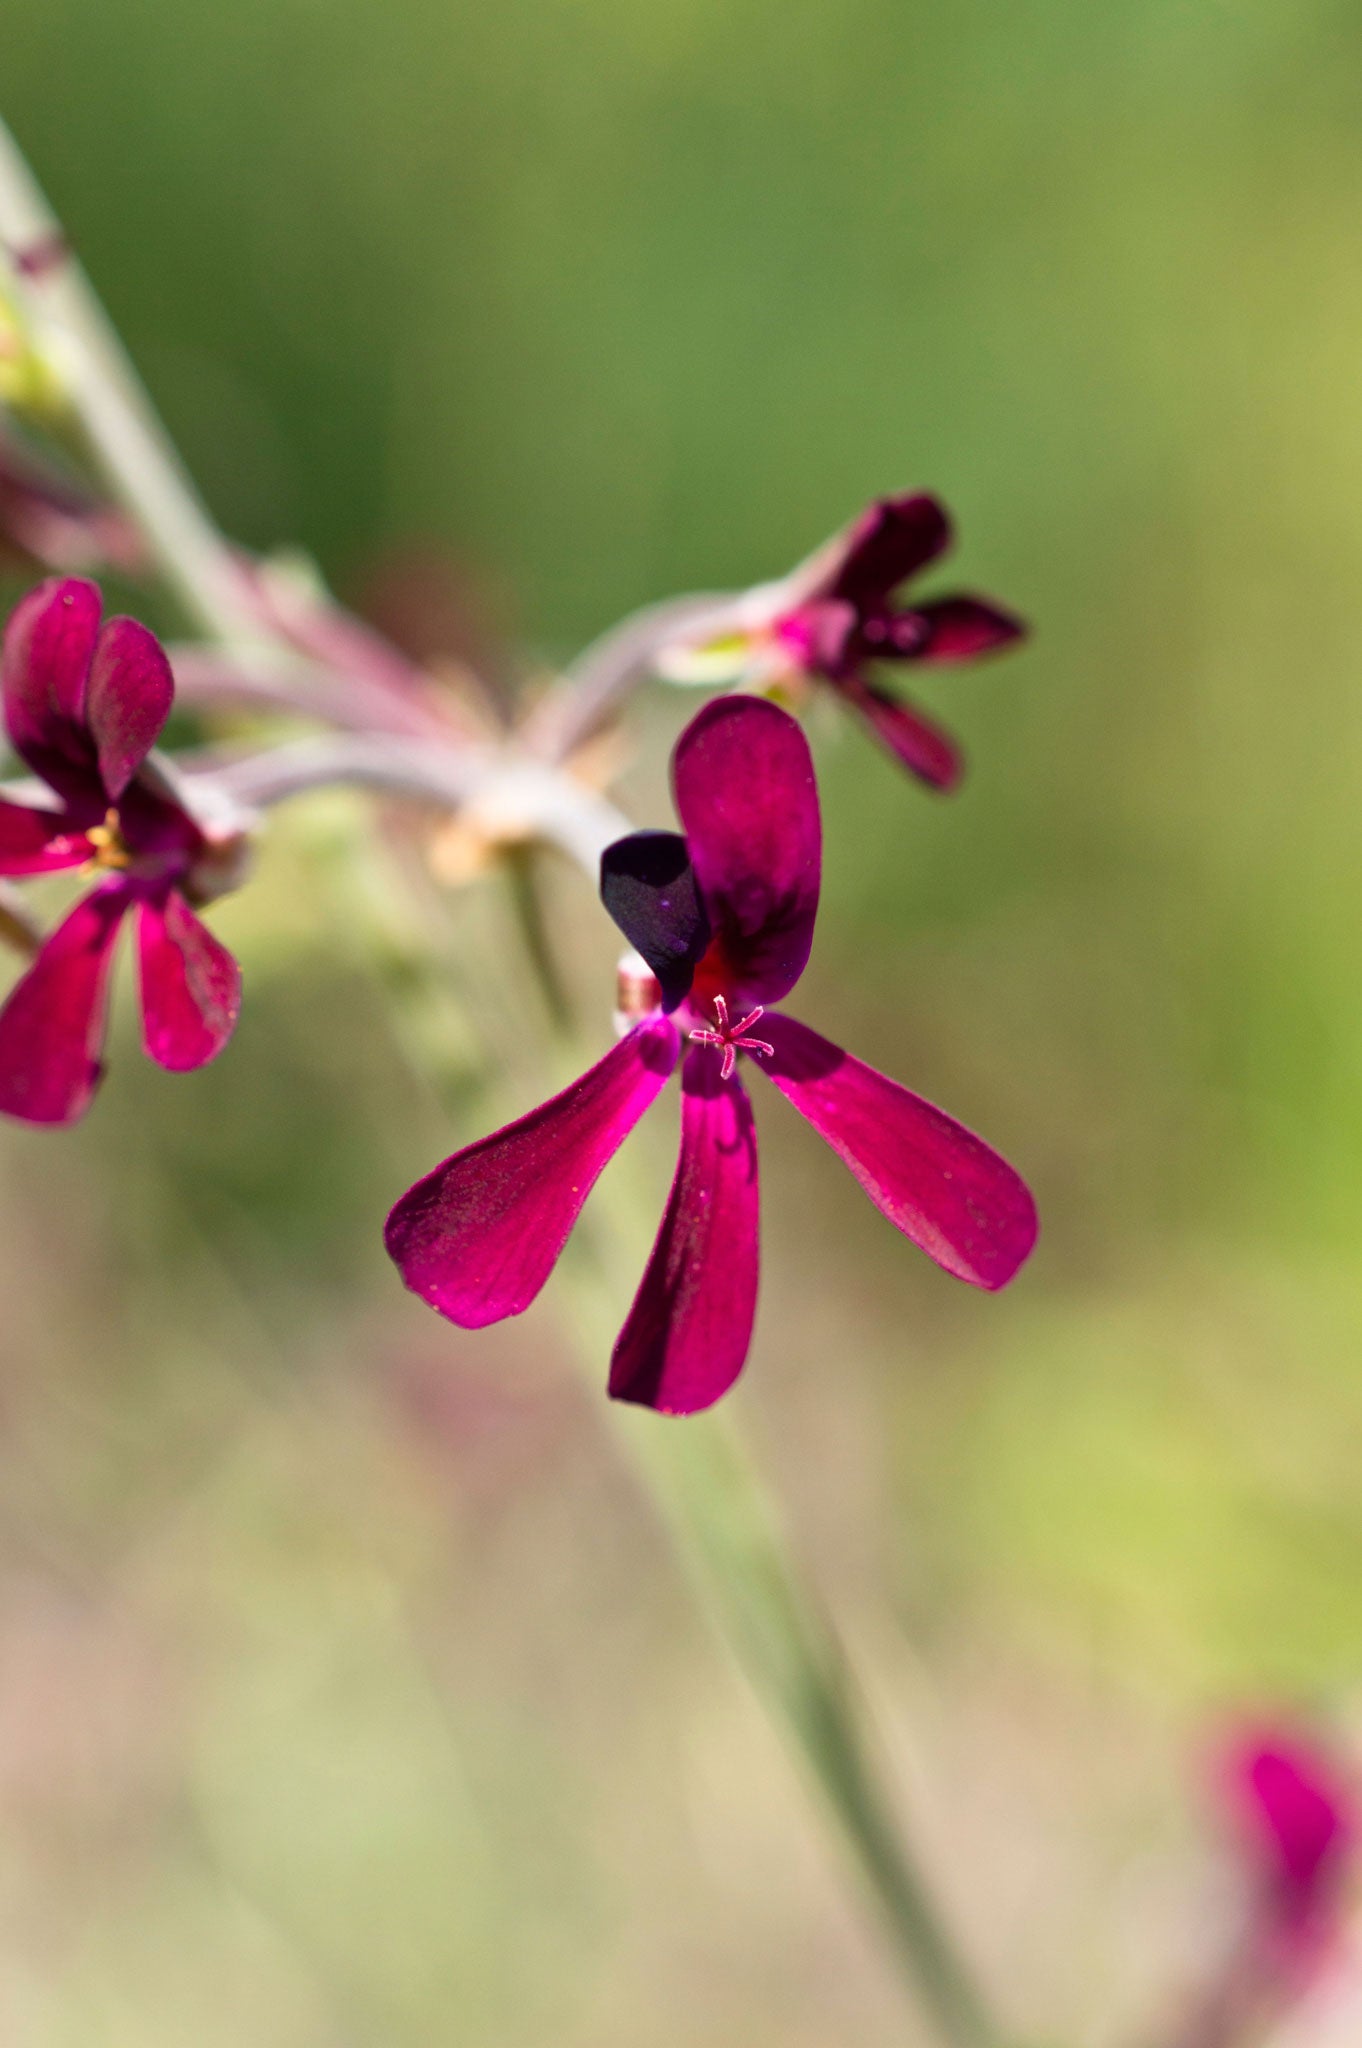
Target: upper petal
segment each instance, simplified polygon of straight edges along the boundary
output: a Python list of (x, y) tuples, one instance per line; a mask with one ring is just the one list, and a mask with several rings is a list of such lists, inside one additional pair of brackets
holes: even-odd
[(56, 812), (0, 798), (0, 875), (11, 876), (51, 872), (77, 866), (91, 858), (94, 850), (86, 834), (75, 829), (65, 813)]
[(1025, 638), (1026, 626), (1016, 615), (988, 601), (971, 596), (961, 595), (930, 601), (914, 607), (911, 616), (923, 622), (926, 637), (913, 652), (913, 659), (938, 663), (948, 663), (973, 659)]
[(638, 1291), (611, 1357), (610, 1395), (675, 1415), (691, 1414), (711, 1405), (735, 1382), (746, 1360), (755, 1313), (759, 1262), (759, 1205), (757, 1154), (751, 1106), (737, 1073), (722, 1081), (720, 1060), (709, 1047), (694, 1047), (684, 1064), (681, 1143), (677, 1169), (659, 1233)]
[(600, 890), (607, 912), (656, 975), (666, 1011), (674, 1010), (690, 991), (695, 969), (711, 938), (709, 919), (699, 893), (686, 842), (678, 833), (640, 830), (615, 842), (602, 854)]
[(878, 739), (913, 773), (932, 788), (947, 792), (958, 784), (964, 766), (961, 751), (949, 734), (914, 706), (854, 674), (835, 686), (864, 718)]
[(457, 1153), (408, 1190), (389, 1213), (384, 1241), (407, 1286), (455, 1323), (474, 1329), (524, 1311), (543, 1286), (600, 1172), (663, 1087), (677, 1061), (680, 1038), (670, 1019), (655, 1017), (635, 1027), (605, 1057), (559, 1095), (503, 1129)]
[(1038, 1228), (1034, 1202), (1024, 1182), (1000, 1156), (954, 1119), (789, 1017), (767, 1014), (760, 1028), (775, 1049), (773, 1057), (760, 1062), (761, 1070), (836, 1151), (882, 1213), (950, 1274), (980, 1287), (996, 1290), (1010, 1280), (1033, 1248)]
[(794, 986), (807, 963), (817, 911), (821, 873), (821, 825), (812, 758), (801, 727), (789, 714), (763, 698), (725, 695), (708, 703), (680, 735), (672, 759), (675, 800), (716, 938), (721, 985), (758, 1003), (776, 1000)]
[(234, 1029), (240, 1009), (241, 975), (235, 959), (196, 916), (183, 896), (173, 888), (161, 902), (142, 900), (138, 912), (138, 945), (145, 1052), (169, 1071), (190, 1071), (207, 1064), (223, 1049)]
[(102, 602), (98, 587), (82, 578), (51, 579), (30, 592), (14, 610), (3, 637), (2, 682), (5, 722), (16, 753), (64, 795), (84, 801), (95, 787), (95, 756), (85, 725), (86, 687), (99, 629)]
[(0, 1011), (0, 1112), (39, 1124), (59, 1125), (74, 1122), (87, 1107), (101, 1076), (100, 1056), (106, 1021), (109, 974), (119, 925), (129, 900), (125, 883), (120, 879), (105, 883), (79, 902), (47, 941)]
[(882, 601), (900, 584), (947, 550), (952, 537), (949, 517), (940, 502), (931, 494), (915, 493), (881, 499), (872, 504), (848, 532), (842, 561), (828, 588), (827, 595), (852, 601), (859, 607)]
[(105, 625), (96, 642), (86, 693), (86, 719), (96, 750), (103, 787), (111, 800), (118, 800), (160, 734), (171, 709), (175, 689), (169, 662), (155, 635), (134, 619), (117, 616)]

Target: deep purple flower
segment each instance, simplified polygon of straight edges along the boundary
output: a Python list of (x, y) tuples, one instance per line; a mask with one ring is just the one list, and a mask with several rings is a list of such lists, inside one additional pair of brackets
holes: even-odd
[(68, 1125), (84, 1112), (98, 1083), (114, 945), (126, 913), (136, 913), (145, 1050), (164, 1068), (195, 1069), (215, 1057), (232, 1033), (239, 1007), (240, 970), (190, 908), (231, 885), (242, 849), (239, 835), (215, 838), (186, 809), (164, 769), (148, 757), (172, 707), (173, 681), (164, 652), (149, 630), (127, 617), (101, 622), (101, 593), (88, 581), (68, 579), (44, 583), (18, 604), (3, 638), (3, 712), (12, 749), (45, 783), (49, 797), (0, 798), (0, 876), (24, 876), (80, 868), (99, 877), (44, 944), (0, 1011), (0, 1111), (35, 1123)]
[(549, 1103), (448, 1159), (401, 1197), (389, 1216), (385, 1242), (407, 1285), (459, 1326), (477, 1328), (524, 1311), (543, 1286), (597, 1177), (681, 1061), (682, 1125), (679, 1163), (657, 1240), (611, 1361), (610, 1394), (679, 1415), (707, 1408), (734, 1383), (747, 1357), (758, 1285), (758, 1175), (753, 1115), (736, 1062), (748, 1057), (839, 1154), (881, 1212), (952, 1275), (990, 1290), (1008, 1282), (1036, 1238), (1035, 1208), (1026, 1186), (1006, 1163), (954, 1120), (769, 1005), (790, 993), (808, 961), (821, 881), (821, 829), (812, 760), (799, 723), (764, 698), (730, 695), (710, 701), (682, 734), (672, 759), (675, 802), (686, 833), (634, 833), (606, 851), (601, 888), (607, 907), (647, 964), (651, 1006), (599, 1063)]
[(784, 580), (755, 588), (737, 605), (733, 631), (706, 645), (668, 649), (659, 666), (676, 680), (706, 682), (736, 671), (759, 685), (779, 687), (794, 678), (812, 678), (832, 688), (864, 719), (878, 739), (913, 773), (935, 789), (950, 790), (959, 780), (963, 761), (956, 742), (924, 713), (874, 679), (872, 672), (879, 663), (953, 665), (996, 651), (1024, 636), (1025, 627), (1013, 614), (980, 597), (961, 593), (896, 605), (895, 592), (948, 549), (952, 536), (948, 515), (936, 497), (918, 492), (877, 500), (849, 527)]
[(1297, 1976), (1311, 1973), (1338, 1933), (1343, 1889), (1356, 1864), (1357, 1828), (1352, 1797), (1335, 1762), (1293, 1730), (1259, 1731), (1240, 1743), (1230, 1760), (1230, 1785), (1244, 1825), (1256, 1891), (1254, 1947), (1261, 1964)]

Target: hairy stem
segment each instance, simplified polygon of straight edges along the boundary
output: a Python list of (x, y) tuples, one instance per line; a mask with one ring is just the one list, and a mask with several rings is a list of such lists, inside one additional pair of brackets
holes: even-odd
[(91, 456), (113, 495), (138, 521), (188, 617), (210, 638), (229, 643), (257, 638), (254, 609), (237, 563), (216, 529), (56, 219), (7, 127), (0, 121), (0, 243), (9, 289), (28, 322), (35, 340), (58, 377)]

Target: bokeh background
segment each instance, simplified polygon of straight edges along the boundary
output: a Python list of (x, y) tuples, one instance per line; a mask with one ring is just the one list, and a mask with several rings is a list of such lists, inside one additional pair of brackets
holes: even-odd
[[(1118, 2043), (1158, 2028), (1231, 1884), (1210, 1757), (1245, 1714), (1285, 1705), (1350, 1730), (1362, 1667), (1362, 977), (1358, 936), (1362, 675), (1362, 21), (1338, 0), (722, 0), (234, 0), (7, 0), (0, 86), (11, 119), (223, 524), (257, 548), (305, 547), (349, 600), (399, 610), (444, 591), (533, 664), (563, 658), (626, 609), (679, 589), (735, 586), (779, 571), (878, 491), (926, 485), (948, 498), (963, 536), (953, 571), (1036, 621), (1029, 651), (931, 686), (973, 757), (960, 798), (934, 802), (835, 717), (817, 723), (829, 848), (821, 933), (801, 1013), (986, 1131), (1033, 1179), (1046, 1227), (1033, 1267), (999, 1300), (957, 1289), (907, 1249), (775, 1098), (760, 1100), (768, 1249), (758, 1343), (737, 1404), (786, 1496), (800, 1549), (858, 1652), (914, 1813), (978, 1962), (1016, 2022), (1044, 2038)], [(374, 968), (375, 877), (356, 865), (353, 805), (302, 806), (216, 921), (249, 976), (241, 1033), (218, 1068), (181, 1080), (148, 1068), (121, 1005), (111, 1085), (77, 1134), (0, 1133), (0, 2038), (45, 2048), (806, 2047), (909, 2039), (893, 1977), (799, 1783), (698, 1615), (548, 1297), (514, 1329), (465, 1338), (402, 1295), (377, 1239), (385, 1203), (499, 1102), (528, 1100), (514, 1072), (485, 1080), (436, 979), (421, 998), (451, 1077), (442, 1101), (408, 1068)], [(584, 1035), (603, 1044), (614, 947), (582, 884), (563, 877), (554, 897)], [(664, 750), (692, 701), (658, 686), (634, 718), (638, 812), (662, 822)], [(663, 1117), (633, 1145), (641, 1211), (662, 1199), (671, 1140)], [(504, 915), (488, 884), (449, 906), (448, 947)]]

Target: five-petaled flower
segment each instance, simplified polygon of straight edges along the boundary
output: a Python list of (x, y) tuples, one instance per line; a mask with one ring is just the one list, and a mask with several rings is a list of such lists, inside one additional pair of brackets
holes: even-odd
[(963, 760), (956, 742), (923, 712), (889, 690), (870, 673), (879, 663), (953, 665), (997, 650), (1023, 637), (1024, 625), (1011, 613), (975, 595), (953, 594), (895, 606), (898, 588), (947, 551), (952, 537), (948, 514), (935, 497), (918, 492), (877, 500), (846, 530), (780, 582), (759, 586), (737, 603), (732, 629), (709, 643), (667, 649), (658, 666), (673, 679), (706, 682), (735, 672), (759, 686), (779, 687), (799, 678), (817, 678), (840, 695), (902, 763), (931, 787), (949, 791), (959, 780)]
[(654, 1005), (598, 1064), (551, 1101), (444, 1162), (400, 1198), (389, 1216), (385, 1242), (407, 1285), (457, 1325), (478, 1328), (525, 1310), (545, 1283), (597, 1177), (683, 1058), (681, 1154), (659, 1234), (611, 1361), (610, 1394), (677, 1415), (704, 1409), (731, 1387), (747, 1358), (758, 1285), (758, 1173), (752, 1110), (735, 1061), (748, 1056), (842, 1158), (878, 1209), (947, 1271), (984, 1289), (1005, 1285), (1033, 1248), (1036, 1210), (1025, 1184), (998, 1155), (947, 1115), (770, 1006), (795, 987), (809, 956), (820, 887), (821, 827), (811, 754), (799, 724), (763, 697), (726, 696), (710, 701), (683, 733), (673, 755), (673, 792), (685, 833), (635, 832), (608, 849), (601, 864), (604, 903), (655, 977)]
[(145, 1050), (162, 1067), (183, 1072), (211, 1061), (231, 1036), (239, 1008), (240, 976), (236, 962), (197, 918), (190, 904), (204, 902), (237, 880), (244, 846), (239, 834), (213, 834), (190, 813), (152, 750), (171, 709), (174, 682), (164, 652), (150, 630), (128, 618), (101, 619), (101, 597), (94, 584), (75, 578), (41, 584), (16, 607), (5, 634), (1, 672), (4, 716), (12, 749), (46, 785), (46, 792), (0, 797), (0, 876), (26, 876), (79, 868), (99, 877), (43, 945), (0, 1011), (0, 1111), (39, 1124), (69, 1124), (84, 1113), (100, 1077), (109, 980), (118, 933), (126, 913), (136, 911)]

